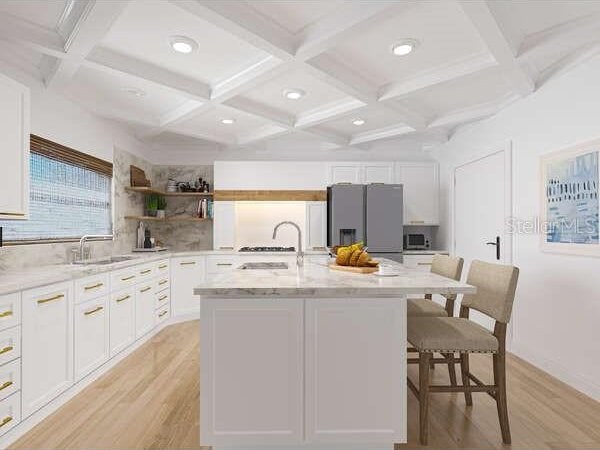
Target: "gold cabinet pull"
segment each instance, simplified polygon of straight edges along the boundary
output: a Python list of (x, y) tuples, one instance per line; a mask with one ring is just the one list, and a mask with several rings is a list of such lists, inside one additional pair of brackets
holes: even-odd
[(161, 269), (167, 268), (169, 266), (166, 264), (161, 264), (163, 265), (159, 265), (158, 268)]
[(169, 312), (165, 310), (166, 311), (164, 311), (160, 313), (159, 313), (158, 317), (160, 318), (167, 314)]
[(140, 271), (140, 274), (146, 274), (151, 272), (153, 270), (151, 269), (148, 269)]
[(230, 263), (218, 263), (215, 265), (220, 266), (231, 266), (234, 264)]
[(0, 350), (0, 355), (11, 351), (15, 348), (12, 346), (6, 346)]
[(91, 310), (84, 312), (85, 317), (86, 316), (91, 315), (104, 309), (104, 307), (103, 306), (99, 306)]
[(180, 265), (194, 265), (197, 263), (194, 261), (189, 261), (185, 262), (180, 262)]
[(93, 285), (87, 286), (84, 287), (84, 290), (91, 290), (99, 288), (103, 286), (105, 284), (101, 282)]
[(411, 220), (410, 223), (415, 224), (423, 224), (426, 222), (423, 220)]
[(417, 265), (430, 266), (433, 264), (429, 262), (418, 262)]
[(135, 278), (136, 275), (132, 275), (127, 277), (121, 278), (121, 281), (128, 281), (134, 278)]
[(233, 250), (234, 248), (235, 247), (224, 246), (220, 246), (219, 249), (222, 250)]
[(14, 384), (13, 381), (7, 381), (1, 385), (0, 386), (0, 391), (5, 389), (9, 387)]
[(169, 282), (167, 281), (169, 280), (163, 280), (158, 283), (159, 285), (163, 285)]
[(116, 303), (117, 301), (118, 303), (126, 300), (130, 298), (132, 296), (128, 294), (129, 295), (126, 295), (122, 297), (116, 299)]
[(147, 287), (146, 287), (140, 290), (141, 294), (142, 293), (146, 292), (151, 289), (151, 287), (149, 286)]
[(9, 311), (6, 311), (2, 313), (0, 313), (0, 318), (2, 318), (6, 317), (11, 316), (13, 315), (13, 311), (11, 310), (7, 310)]
[(6, 416), (0, 423), (0, 427), (1, 427), (9, 423), (9, 422), (13, 420), (13, 417), (11, 416)]
[(64, 298), (66, 296), (63, 294), (59, 294), (52, 297), (47, 298), (38, 300), (37, 301), (38, 304), (42, 304), (57, 300)]
[(160, 296), (158, 300), (161, 301), (169, 297), (167, 296), (169, 295), (164, 294), (166, 295), (162, 295), (161, 298)]

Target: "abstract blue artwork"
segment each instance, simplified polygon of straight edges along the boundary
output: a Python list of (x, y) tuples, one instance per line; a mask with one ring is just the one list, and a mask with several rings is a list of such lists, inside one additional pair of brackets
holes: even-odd
[(580, 244), (599, 245), (599, 200), (598, 196), (599, 180), (599, 151), (592, 151), (586, 153), (553, 160), (546, 163), (545, 172), (545, 188), (547, 224), (546, 242), (551, 243)]

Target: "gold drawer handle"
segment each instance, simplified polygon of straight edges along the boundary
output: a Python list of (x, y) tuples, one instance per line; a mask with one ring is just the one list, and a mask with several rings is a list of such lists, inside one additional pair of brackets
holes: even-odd
[(235, 248), (233, 247), (226, 246), (222, 246), (218, 248), (221, 250), (232, 250)]
[(1, 427), (7, 424), (14, 419), (13, 418), (12, 416), (6, 416), (0, 423), (0, 427)]
[(160, 285), (162, 285), (168, 283), (168, 280), (163, 280), (158, 283)]
[(159, 265), (158, 268), (161, 269), (167, 268), (169, 266), (166, 264), (162, 264), (164, 265)]
[(146, 274), (151, 272), (153, 270), (151, 269), (147, 269), (142, 271), (141, 270), (140, 274)]
[(418, 262), (417, 265), (430, 266), (432, 265), (432, 263)]
[(57, 300), (64, 298), (66, 296), (64, 294), (60, 294), (44, 299), (37, 300), (38, 305), (39, 304), (42, 304)]
[(423, 220), (411, 220), (411, 222), (409, 223), (416, 224), (423, 224), (426, 222)]
[(132, 296), (128, 294), (129, 295), (122, 296), (124, 297), (118, 298), (117, 297), (116, 302), (121, 302), (126, 300), (130, 298)]
[(169, 297), (167, 296), (169, 295), (164, 294), (166, 295), (162, 295), (161, 298), (160, 296), (158, 300), (161, 301)]
[(230, 263), (218, 263), (215, 265), (220, 266), (231, 266), (234, 264)]
[(11, 351), (15, 348), (12, 346), (6, 346), (0, 350), (0, 355)]
[(7, 381), (1, 385), (0, 386), (0, 391), (5, 389), (9, 387), (14, 384), (13, 381)]
[(104, 309), (104, 307), (103, 306), (99, 306), (91, 310), (84, 312), (85, 317), (86, 316), (91, 315)]
[(140, 290), (141, 294), (142, 293), (146, 292), (151, 289), (151, 287), (147, 287)]
[(166, 311), (161, 312), (158, 316), (160, 318), (161, 318), (169, 312), (165, 310)]
[(136, 275), (132, 275), (124, 278), (121, 278), (121, 281), (128, 281), (134, 278), (135, 278)]
[(86, 286), (83, 288), (87, 291), (88, 290), (96, 289), (101, 287), (105, 284), (101, 282), (94, 285)]
[(7, 310), (9, 311), (6, 311), (2, 313), (0, 313), (0, 318), (2, 318), (6, 317), (11, 316), (13, 315), (13, 311), (11, 310)]
[(186, 262), (180, 262), (180, 265), (194, 265), (197, 263), (194, 261), (190, 261)]

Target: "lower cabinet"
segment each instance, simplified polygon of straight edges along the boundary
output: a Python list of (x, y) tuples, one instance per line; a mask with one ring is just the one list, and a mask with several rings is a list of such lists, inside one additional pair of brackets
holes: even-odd
[(193, 294), (193, 289), (205, 280), (205, 258), (201, 256), (199, 257), (189, 257), (173, 258), (171, 266), (171, 305), (173, 315), (198, 314), (200, 310), (200, 304), (199, 297)]
[(66, 282), (50, 286), (24, 291), (22, 295), (22, 404), (23, 416), (27, 417), (50, 401), (73, 384), (73, 282)]
[(21, 419), (21, 392), (17, 392), (0, 401), (0, 434), (4, 434), (19, 423)]
[(111, 294), (109, 310), (110, 317), (109, 321), (110, 325), (110, 355), (114, 356), (126, 348), (135, 341), (136, 334), (135, 331), (135, 288), (127, 289)]
[(75, 381), (79, 380), (101, 365), (109, 359), (109, 317), (108, 304), (109, 298), (106, 296), (75, 305), (74, 312), (74, 361)]
[(151, 280), (144, 283), (141, 283), (136, 286), (135, 297), (135, 333), (136, 339), (151, 331), (155, 323), (155, 317), (154, 313), (155, 309), (155, 297), (153, 287), (153, 281)]

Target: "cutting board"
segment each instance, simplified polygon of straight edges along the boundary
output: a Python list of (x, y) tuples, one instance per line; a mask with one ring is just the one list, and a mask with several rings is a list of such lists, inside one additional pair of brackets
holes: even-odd
[(373, 273), (378, 271), (380, 269), (377, 267), (366, 267), (346, 266), (342, 266), (337, 264), (331, 263), (333, 264), (329, 264), (329, 268), (335, 270), (350, 272), (355, 273), (368, 274)]

